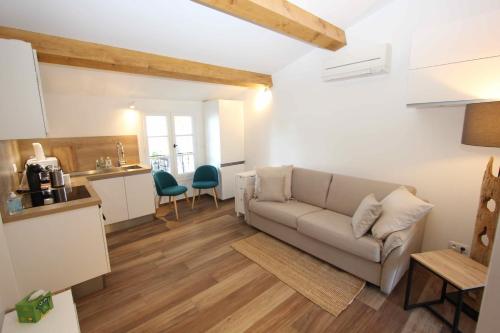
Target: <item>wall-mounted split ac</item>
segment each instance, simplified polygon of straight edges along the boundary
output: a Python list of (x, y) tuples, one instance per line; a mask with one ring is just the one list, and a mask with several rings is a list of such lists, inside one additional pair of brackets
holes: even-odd
[(391, 60), (391, 48), (390, 44), (378, 44), (380, 45), (360, 46), (348, 46), (340, 50), (330, 57), (324, 64), (322, 75), (322, 80), (327, 81), (338, 80), (366, 76), (389, 73)]

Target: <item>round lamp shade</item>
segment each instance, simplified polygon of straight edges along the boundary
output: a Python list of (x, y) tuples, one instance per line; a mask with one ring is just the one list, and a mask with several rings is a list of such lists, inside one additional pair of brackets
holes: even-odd
[(462, 138), (462, 144), (477, 146), (492, 147), (500, 147), (500, 102), (487, 102), (485, 103), (469, 104), (466, 108), (463, 131)]

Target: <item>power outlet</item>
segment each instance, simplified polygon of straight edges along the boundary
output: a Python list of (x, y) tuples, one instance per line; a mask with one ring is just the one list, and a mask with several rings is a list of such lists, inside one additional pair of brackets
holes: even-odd
[(448, 246), (448, 248), (453, 250), (464, 255), (469, 256), (470, 256), (470, 245), (465, 244), (454, 241), (449, 241)]

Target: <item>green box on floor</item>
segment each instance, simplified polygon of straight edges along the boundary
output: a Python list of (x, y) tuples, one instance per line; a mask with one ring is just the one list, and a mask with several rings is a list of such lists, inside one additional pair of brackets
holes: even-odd
[(44, 294), (31, 301), (28, 300), (33, 293), (30, 294), (17, 303), (15, 306), (19, 322), (24, 323), (35, 323), (39, 321), (45, 314), (53, 308), (52, 295), (50, 291)]

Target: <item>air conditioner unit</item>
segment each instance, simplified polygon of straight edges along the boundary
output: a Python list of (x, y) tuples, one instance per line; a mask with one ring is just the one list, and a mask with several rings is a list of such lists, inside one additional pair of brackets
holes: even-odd
[(325, 62), (322, 74), (322, 80), (328, 81), (380, 74), (389, 73), (390, 69), (391, 55), (391, 48), (390, 44), (379, 44), (381, 45), (362, 46), (364, 47), (354, 46), (348, 46), (342, 49)]

